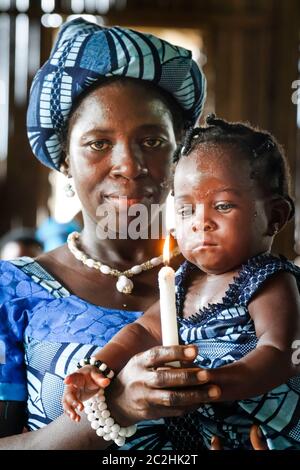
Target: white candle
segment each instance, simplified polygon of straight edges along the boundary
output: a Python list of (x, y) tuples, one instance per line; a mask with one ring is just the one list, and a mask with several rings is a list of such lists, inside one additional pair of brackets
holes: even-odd
[[(162, 344), (165, 346), (169, 346), (178, 345), (178, 334), (177, 319), (175, 297), (175, 271), (169, 266), (165, 266), (160, 269), (158, 279), (159, 279), (160, 301), (161, 324), (162, 336)], [(165, 242), (164, 253), (164, 260), (168, 261), (169, 247), (169, 235), (168, 235)], [(180, 367), (180, 363), (177, 361), (167, 364), (175, 367)]]

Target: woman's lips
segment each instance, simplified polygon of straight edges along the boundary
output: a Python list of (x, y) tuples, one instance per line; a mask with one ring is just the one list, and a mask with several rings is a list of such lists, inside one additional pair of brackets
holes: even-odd
[(153, 196), (151, 195), (135, 196), (123, 196), (109, 195), (105, 195), (103, 200), (111, 205), (112, 205), (117, 209), (122, 210), (126, 210), (130, 207), (137, 204), (142, 204), (148, 206), (152, 201), (153, 203)]

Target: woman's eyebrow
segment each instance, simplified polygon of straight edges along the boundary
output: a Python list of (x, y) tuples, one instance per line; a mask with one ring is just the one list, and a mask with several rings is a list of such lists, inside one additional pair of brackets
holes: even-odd
[[(81, 140), (84, 140), (83, 141), (87, 139), (92, 135), (99, 133), (100, 134), (112, 134), (116, 131), (112, 128), (107, 128), (95, 127), (88, 130), (81, 135)], [(156, 131), (163, 132), (161, 131), (167, 132), (168, 129), (166, 125), (160, 124), (144, 124), (142, 125), (137, 127), (137, 130), (146, 131)]]
[(85, 139), (92, 135), (96, 134), (97, 133), (105, 134), (109, 134), (113, 133), (113, 129), (96, 127), (88, 130), (81, 135), (81, 139)]

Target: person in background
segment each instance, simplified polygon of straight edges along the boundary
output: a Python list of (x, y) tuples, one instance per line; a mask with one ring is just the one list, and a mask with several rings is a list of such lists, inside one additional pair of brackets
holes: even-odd
[(34, 258), (41, 254), (44, 248), (42, 241), (38, 239), (35, 233), (35, 230), (28, 228), (21, 227), (19, 228), (13, 229), (6, 233), (0, 240), (0, 259), (5, 260), (11, 260), (20, 257), (26, 256)]
[(49, 217), (43, 221), (41, 225), (37, 229), (35, 234), (37, 238), (44, 246), (44, 251), (47, 252), (53, 250), (58, 247), (66, 243), (69, 234), (75, 231), (80, 232), (82, 228), (83, 224), (81, 212), (79, 212), (73, 219), (65, 223), (61, 223), (57, 221), (52, 217)]

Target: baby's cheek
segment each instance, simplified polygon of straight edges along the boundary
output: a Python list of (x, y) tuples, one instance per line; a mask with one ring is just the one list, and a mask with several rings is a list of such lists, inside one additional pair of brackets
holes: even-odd
[(186, 223), (186, 226), (181, 226), (176, 232), (176, 236), (178, 245), (182, 254), (186, 259), (191, 260), (193, 257), (193, 250), (203, 244), (203, 233), (197, 232), (195, 233)]
[(180, 222), (176, 222), (176, 239), (179, 247), (182, 253), (185, 251), (188, 240), (190, 233), (190, 231), (184, 231), (184, 228), (182, 223)]
[(184, 218), (177, 218), (175, 221), (176, 233), (177, 239), (181, 239), (183, 244), (187, 244), (194, 245), (199, 239), (203, 238), (203, 230), (200, 229), (203, 228), (203, 224), (199, 220), (194, 217), (186, 217)]

